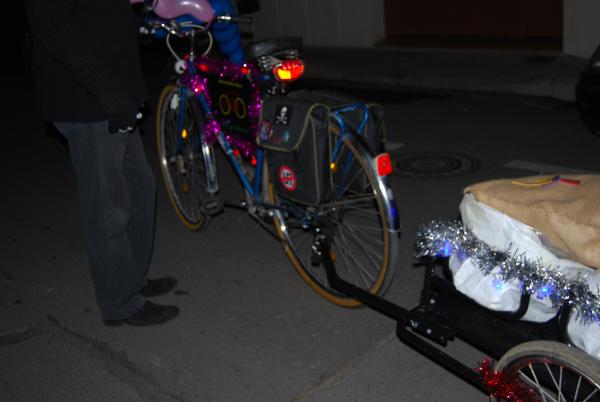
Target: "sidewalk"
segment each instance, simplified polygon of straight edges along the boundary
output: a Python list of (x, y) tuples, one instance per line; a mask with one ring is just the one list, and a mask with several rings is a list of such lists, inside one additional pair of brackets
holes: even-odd
[(555, 52), (425, 49), (415, 49), (384, 47), (380, 48), (340, 48), (310, 47), (305, 49), (306, 68), (305, 77), (309, 79), (342, 81), (354, 85), (364, 85), (393, 88), (434, 90), (469, 91), (549, 97), (564, 101), (574, 101), (574, 85), (588, 60)]
[[(157, 182), (157, 226), (152, 276), (175, 275), (181, 283), (176, 292), (158, 299), (160, 303), (180, 305), (183, 314), (168, 325), (146, 328), (102, 326), (93, 293), (79, 216), (75, 183), (66, 146), (48, 134), (34, 109), (35, 95), (27, 77), (0, 74), (0, 84), (11, 100), (4, 108), (2, 148), (8, 150), (0, 163), (5, 173), (0, 207), (0, 401), (13, 402), (122, 402), (255, 401), (259, 402), (402, 401), (484, 401), (486, 396), (396, 339), (395, 322), (368, 309), (345, 310), (317, 296), (298, 276), (275, 240), (242, 211), (230, 210), (212, 221), (206, 231), (190, 232), (178, 221), (160, 182), (151, 118), (146, 120), (144, 141)], [(439, 180), (418, 180), (400, 176), (392, 178), (404, 227), (400, 248), (402, 257), (387, 299), (403, 307), (413, 307), (420, 294), (423, 273), (412, 266), (412, 232), (418, 223), (456, 213), (461, 188), (475, 180), (515, 173), (504, 165), (507, 160), (531, 160), (591, 170), (596, 165), (597, 138), (585, 131), (572, 107), (549, 106), (542, 102), (515, 102), (512, 98), (483, 102), (456, 96), (386, 105), (391, 139), (419, 149), (431, 146), (453, 149), (457, 143), (486, 163), (478, 173)], [(307, 79), (342, 81), (347, 85), (425, 90), (479, 91), (539, 96), (572, 101), (573, 86), (586, 60), (549, 54), (385, 49), (342, 49), (310, 48), (305, 51)], [(475, 368), (482, 354), (457, 342), (448, 350)], [(237, 179), (225, 169), (218, 172), (227, 199), (237, 197)], [(164, 79), (160, 65), (148, 76), (154, 105)]]
[[(369, 48), (308, 47), (303, 50), (306, 63), (305, 79), (335, 81), (354, 86), (369, 86), (374, 88), (437, 91), (466, 91), (546, 97), (569, 102), (574, 101), (574, 87), (588, 60), (557, 52), (447, 49), (428, 49), (389, 47)], [(32, 91), (29, 75), (12, 72), (0, 72), (0, 87), (13, 90)], [(151, 51), (149, 63), (155, 63), (158, 57), (166, 56), (166, 49), (159, 46)]]

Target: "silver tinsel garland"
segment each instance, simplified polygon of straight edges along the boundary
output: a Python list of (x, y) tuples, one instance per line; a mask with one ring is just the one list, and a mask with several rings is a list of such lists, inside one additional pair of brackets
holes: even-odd
[(554, 267), (545, 266), (539, 261), (534, 261), (528, 258), (524, 254), (509, 250), (505, 252), (494, 250), (479, 239), (459, 221), (432, 221), (431, 223), (419, 226), (416, 235), (416, 257), (448, 257), (453, 254), (461, 261), (467, 258), (472, 258), (484, 275), (488, 275), (496, 267), (500, 269), (499, 279), (505, 282), (514, 279), (520, 280), (522, 291), (534, 296), (541, 298), (549, 297), (555, 307), (567, 304), (572, 306), (576, 313), (576, 317), (582, 324), (600, 323), (600, 300), (598, 294), (591, 291), (584, 276), (578, 274), (573, 278), (568, 278)]

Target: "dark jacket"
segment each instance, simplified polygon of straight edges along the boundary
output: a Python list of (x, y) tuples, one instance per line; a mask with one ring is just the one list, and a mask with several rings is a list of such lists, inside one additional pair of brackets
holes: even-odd
[(128, 0), (25, 0), (33, 40), (32, 65), (42, 115), (45, 120), (68, 122), (92, 122), (106, 120), (110, 116), (140, 107), (147, 98), (147, 91), (141, 71), (138, 50), (136, 19)]

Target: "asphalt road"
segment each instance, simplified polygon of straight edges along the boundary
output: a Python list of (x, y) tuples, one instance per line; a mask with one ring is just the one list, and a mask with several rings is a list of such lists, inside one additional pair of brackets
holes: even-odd
[[(179, 223), (159, 185), (155, 252), (151, 272), (156, 276), (173, 274), (180, 280), (178, 291), (162, 298), (161, 302), (178, 304), (183, 312), (174, 322), (151, 328), (110, 328), (102, 326), (94, 300), (79, 219), (74, 178), (65, 144), (43, 125), (34, 109), (34, 95), (26, 85), (13, 85), (5, 88), (0, 166), (3, 187), (0, 207), (0, 401), (398, 401), (485, 401), (487, 397), (395, 339), (395, 322), (369, 309), (347, 310), (321, 299), (301, 281), (272, 237), (242, 211), (228, 209), (201, 232), (189, 232)], [(414, 266), (413, 245), (415, 226), (433, 219), (456, 218), (463, 188), (468, 184), (494, 178), (522, 176), (559, 171), (599, 171), (599, 139), (585, 130), (573, 105), (545, 99), (461, 93), (403, 93), (350, 88), (354, 92), (384, 103), (389, 149), (396, 163), (409, 156), (439, 155), (411, 165), (420, 171), (396, 173), (391, 181), (402, 219), (401, 256), (394, 282), (385, 298), (407, 308), (416, 304), (422, 281), (422, 270)], [(465, 344), (455, 343), (447, 350), (476, 367), (484, 355)], [(158, 181), (159, 176), (151, 121), (144, 122), (144, 142)], [(228, 198), (240, 195), (234, 176), (222, 168), (220, 176)], [(163, 68), (147, 71), (154, 103), (163, 79)]]

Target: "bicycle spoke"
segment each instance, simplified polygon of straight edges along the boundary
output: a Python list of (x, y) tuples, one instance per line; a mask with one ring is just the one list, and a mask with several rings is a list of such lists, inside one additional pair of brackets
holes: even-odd
[(350, 256), (351, 261), (352, 261), (359, 272), (363, 272), (365, 271), (361, 268), (365, 265), (361, 262), (359, 262), (355, 256), (356, 252), (356, 248), (354, 248), (351, 240), (346, 236), (344, 231), (343, 231), (338, 228), (336, 232), (344, 245)]
[[(378, 240), (375, 238), (381, 238), (384, 231), (380, 228), (372, 225), (362, 225), (354, 223), (350, 224), (353, 228), (360, 229), (359, 233), (360, 233), (367, 237), (367, 238), (371, 238), (376, 241)], [(350, 225), (349, 223), (344, 222), (341, 224), (346, 225)], [(370, 232), (371, 233), (366, 233), (366, 232)]]
[(368, 286), (366, 279), (361, 274), (359, 279), (357, 278), (354, 269), (352, 269), (352, 264), (358, 269), (360, 275), (360, 267), (356, 265), (355, 261), (347, 255), (350, 250), (344, 246), (346, 246), (342, 238), (342, 242), (336, 242), (336, 247), (344, 252), (338, 253), (341, 257), (344, 263), (347, 272), (351, 282), (357, 285), (360, 279), (364, 284)]
[[(557, 390), (558, 402), (560, 402), (564, 400), (566, 401), (563, 395), (562, 396), (561, 386), (556, 380), (554, 375), (550, 369), (550, 368), (547, 362), (544, 362), (544, 366), (545, 366), (552, 381)], [(562, 380), (562, 365), (560, 368), (561, 382)]]
[(586, 402), (593, 396), (598, 393), (598, 389), (596, 388), (591, 394), (586, 397), (586, 399), (580, 402)]
[[(360, 232), (355, 231), (351, 225), (345, 224), (348, 228), (348, 230), (352, 235), (355, 239), (357, 244), (366, 252), (369, 251), (372, 256), (376, 257), (380, 257), (380, 247), (377, 247), (377, 249), (371, 248), (365, 244), (364, 239), (359, 237)], [(366, 237), (372, 240), (378, 244), (378, 245), (383, 246), (384, 242), (377, 239), (375, 239), (371, 236)], [(378, 264), (372, 264), (376, 266)]]
[(559, 382), (558, 388), (561, 396), (564, 401), (564, 402), (568, 402), (564, 396), (562, 392), (563, 374), (563, 368), (562, 364), (559, 368), (559, 379), (558, 384)]
[(299, 248), (303, 248), (303, 244), (306, 244), (311, 239), (311, 235), (308, 233), (303, 233), (302, 232), (303, 236), (298, 235), (297, 237), (300, 237), (300, 241), (295, 244), (296, 247)]
[[(352, 262), (364, 285), (368, 287), (376, 281), (369, 272), (365, 269), (363, 269), (363, 263), (357, 261), (350, 243), (346, 236), (344, 235), (342, 231), (339, 231), (339, 235), (346, 248), (348, 255), (349, 260)], [(374, 267), (377, 267), (376, 263)]]
[(298, 235), (293, 236), (294, 247), (298, 250), (302, 251), (304, 253), (299, 256), (303, 261), (309, 261), (312, 250), (310, 246), (310, 242), (312, 238), (312, 236), (310, 233), (302, 231), (297, 234)]
[[(344, 251), (341, 253), (339, 253), (343, 261), (340, 267), (344, 269), (348, 274), (349, 276), (353, 276), (354, 269), (353, 268), (354, 260), (349, 257), (348, 252), (350, 250), (345, 242), (341, 234), (337, 236), (334, 244), (339, 251)], [(356, 277), (352, 278), (356, 280)], [(337, 229), (336, 232), (337, 234)]]
[[(351, 225), (344, 221), (341, 225), (347, 226), (356, 232), (356, 229), (361, 229), (357, 233), (357, 235), (362, 235), (364, 240), (369, 240), (373, 243), (380, 245), (384, 244), (382, 240), (383, 236), (383, 232), (380, 228), (376, 228), (372, 226), (360, 225), (354, 223)], [(372, 234), (367, 232), (367, 231), (376, 232)]]
[[(338, 188), (337, 195), (339, 196), (348, 192), (348, 189), (360, 175), (362, 173), (359, 169), (359, 171), (351, 180), (347, 182), (343, 188), (342, 187), (341, 192)], [(363, 191), (361, 192), (353, 191), (354, 194), (360, 194), (365, 192)]]
[(543, 402), (547, 402), (547, 401), (544, 394), (545, 391), (544, 390), (541, 386), (538, 380), (534, 370), (531, 363), (529, 363), (528, 366), (537, 387), (537, 390), (540, 391)]
[(575, 393), (574, 397), (572, 402), (577, 402), (577, 397), (578, 397), (581, 384), (582, 377), (580, 376), (579, 376)]
[(372, 217), (366, 217), (366, 214), (367, 215), (378, 216), (379, 214), (378, 212), (364, 209), (365, 208), (351, 207), (346, 207), (345, 210), (348, 211), (352, 211), (353, 213), (357, 213), (357, 212), (362, 214), (365, 215), (365, 218), (363, 219), (369, 219)]
[[(377, 268), (379, 264), (373, 259), (379, 257), (378, 252), (368, 248), (364, 246), (364, 245), (352, 230), (350, 233), (354, 239), (356, 244), (357, 248), (361, 249), (364, 253), (364, 255), (367, 259), (372, 267)], [(369, 277), (371, 283), (375, 282), (375, 278), (371, 275), (370, 275), (368, 270), (368, 266), (364, 271)]]
[(186, 171), (187, 169), (192, 170), (189, 168), (201, 170), (205, 170), (205, 166), (202, 164), (193, 163), (189, 162), (186, 162), (185, 167), (186, 165)]
[(359, 195), (351, 198), (345, 198), (342, 200), (336, 200), (329, 203), (325, 203), (320, 206), (320, 209), (325, 211), (343, 206), (345, 207), (349, 205), (360, 203), (373, 202), (376, 198), (374, 194), (368, 194), (360, 193)]

